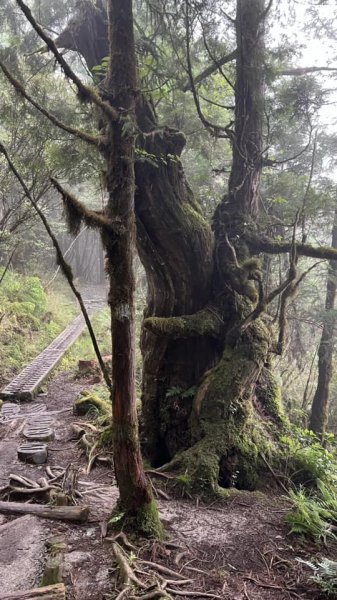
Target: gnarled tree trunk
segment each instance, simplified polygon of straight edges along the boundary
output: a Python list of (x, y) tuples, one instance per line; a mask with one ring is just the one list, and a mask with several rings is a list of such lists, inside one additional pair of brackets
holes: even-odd
[[(258, 212), (259, 188), (262, 165), (262, 129), (264, 98), (263, 58), (264, 54), (263, 32), (265, 13), (264, 0), (238, 0), (236, 22), (237, 39), (236, 96), (235, 125), (232, 134), (233, 161), (228, 193), (216, 210), (213, 218), (214, 242), (212, 286), (208, 300), (203, 307), (204, 313), (211, 307), (221, 325), (215, 334), (214, 323), (208, 323), (208, 335), (213, 335), (223, 349), (220, 359), (214, 368), (207, 372), (199, 388), (194, 402), (191, 424), (191, 448), (177, 456), (170, 465), (182, 468), (191, 487), (205, 492), (235, 485), (240, 488), (254, 489), (261, 460), (260, 454), (269, 450), (267, 430), (271, 419), (281, 425), (283, 417), (278, 388), (270, 370), (271, 334), (258, 310), (254, 319), (250, 317), (261, 300), (258, 293), (261, 276), (258, 260), (253, 256), (245, 240), (255, 228), (255, 218)], [(160, 329), (175, 333), (177, 322), (152, 318), (145, 320), (145, 326), (160, 335)], [(186, 319), (185, 333), (187, 336), (192, 316)]]
[[(283, 422), (277, 387), (270, 370), (271, 335), (261, 316), (253, 319), (249, 316), (259, 303), (259, 264), (246, 242), (255, 230), (255, 218), (258, 212), (259, 184), (262, 165), (262, 127), (264, 96), (263, 56), (264, 0), (237, 0), (237, 32), (236, 107), (234, 128), (232, 132), (233, 162), (228, 193), (215, 212), (212, 233), (185, 180), (180, 158), (185, 142), (183, 134), (171, 129), (158, 127), (150, 106), (141, 95), (137, 96), (136, 115), (138, 130), (135, 171), (136, 189), (137, 246), (148, 280), (148, 299), (142, 337), (143, 365), (143, 423), (144, 449), (153, 464), (157, 466), (174, 457), (174, 464), (182, 465), (192, 487), (207, 491), (235, 485), (250, 489), (254, 487), (259, 465), (259, 451), (268, 449), (266, 430), (271, 419)], [(90, 66), (94, 60), (86, 54), (92, 45), (82, 41), (81, 30), (76, 29), (76, 46)], [(93, 11), (93, 18), (102, 18), (103, 12)]]

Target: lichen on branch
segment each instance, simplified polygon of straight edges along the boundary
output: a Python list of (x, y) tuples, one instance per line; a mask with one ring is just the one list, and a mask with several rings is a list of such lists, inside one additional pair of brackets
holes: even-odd
[(192, 315), (185, 315), (174, 317), (150, 317), (144, 320), (143, 324), (146, 329), (157, 335), (168, 337), (174, 339), (186, 338), (200, 336), (207, 336), (215, 338), (219, 338), (223, 329), (223, 321), (220, 315), (214, 310), (207, 308)]

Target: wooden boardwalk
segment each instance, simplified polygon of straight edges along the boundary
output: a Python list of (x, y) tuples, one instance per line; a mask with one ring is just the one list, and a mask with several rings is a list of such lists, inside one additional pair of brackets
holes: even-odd
[[(62, 333), (25, 368), (5, 387), (0, 392), (0, 398), (7, 400), (31, 400), (36, 396), (44, 381), (84, 330), (86, 326), (83, 316), (79, 314)], [(94, 298), (90, 297), (90, 286), (85, 291), (85, 301), (89, 314), (93, 314), (105, 305), (105, 299), (103, 295), (104, 288), (97, 288)]]

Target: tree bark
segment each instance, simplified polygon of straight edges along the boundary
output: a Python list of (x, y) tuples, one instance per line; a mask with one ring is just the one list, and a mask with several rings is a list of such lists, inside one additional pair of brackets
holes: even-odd
[(106, 123), (106, 130), (109, 142), (105, 151), (107, 166), (107, 187), (109, 196), (106, 213), (110, 220), (119, 224), (119, 232), (114, 236), (102, 233), (107, 255), (107, 265), (110, 282), (109, 301), (111, 308), (113, 387), (112, 395), (113, 417), (113, 441), (115, 472), (120, 495), (120, 509), (125, 515), (124, 521), (132, 523), (133, 527), (145, 533), (157, 536), (162, 532), (157, 511), (152, 497), (151, 486), (144, 472), (138, 434), (138, 423), (136, 407), (135, 376), (134, 280), (133, 262), (135, 250), (135, 215), (134, 204), (135, 186), (134, 163), (135, 131), (135, 100), (137, 92), (136, 67), (133, 28), (132, 0), (111, 0), (108, 4), (109, 37), (110, 45), (110, 65), (106, 83), (108, 94), (108, 101), (121, 113), (118, 120)]
[[(150, 103), (139, 93), (136, 98), (136, 119), (139, 132), (136, 142), (135, 172), (136, 182), (135, 204), (137, 232), (137, 248), (146, 273), (148, 288), (147, 305), (144, 316), (169, 317), (195, 313), (207, 305), (212, 284), (213, 262), (213, 237), (210, 226), (203, 217), (201, 209), (186, 181), (180, 158), (186, 142), (183, 134), (177, 130), (159, 126)], [(142, 425), (142, 439), (144, 451), (154, 466), (162, 464), (177, 452), (190, 445), (189, 422), (193, 398), (192, 391), (205, 371), (216, 363), (222, 345), (207, 336), (198, 335), (191, 339), (170, 339), (159, 336), (143, 328), (141, 344), (143, 356)], [(99, 64), (106, 55), (106, 44), (103, 39), (100, 46), (88, 39), (88, 26), (80, 15), (74, 18), (57, 40), (58, 47), (76, 48), (84, 57), (89, 67)], [(89, 1), (86, 5), (86, 16), (93, 24), (89, 31), (104, 31), (105, 13), (97, 9)], [(182, 398), (189, 389), (191, 395)]]
[[(325, 305), (326, 310), (321, 338), (318, 351), (318, 380), (311, 410), (309, 428), (319, 435), (325, 434), (328, 421), (329, 395), (330, 386), (333, 370), (332, 366), (335, 338), (336, 317), (334, 311), (337, 286), (337, 260), (330, 260), (328, 267), (327, 285)], [(334, 223), (332, 233), (332, 247), (337, 249), (337, 210), (335, 210)]]

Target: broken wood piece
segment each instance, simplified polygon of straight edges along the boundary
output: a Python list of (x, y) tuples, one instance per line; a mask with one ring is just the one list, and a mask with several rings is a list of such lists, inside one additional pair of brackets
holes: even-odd
[(50, 486), (48, 485), (44, 487), (32, 488), (28, 488), (18, 487), (11, 485), (7, 488), (8, 493), (14, 493), (26, 495), (38, 494), (45, 493), (53, 489), (58, 489), (54, 487), (56, 486)]
[(17, 591), (10, 593), (4, 595), (0, 593), (0, 600), (66, 600), (65, 587), (63, 583), (58, 584), (44, 587), (36, 588), (31, 590), (21, 591)]
[(0, 513), (9, 514), (32, 514), (43, 518), (66, 521), (84, 522), (87, 521), (89, 513), (89, 508), (86, 506), (58, 506), (56, 507), (38, 504), (34, 504), (0, 501)]

